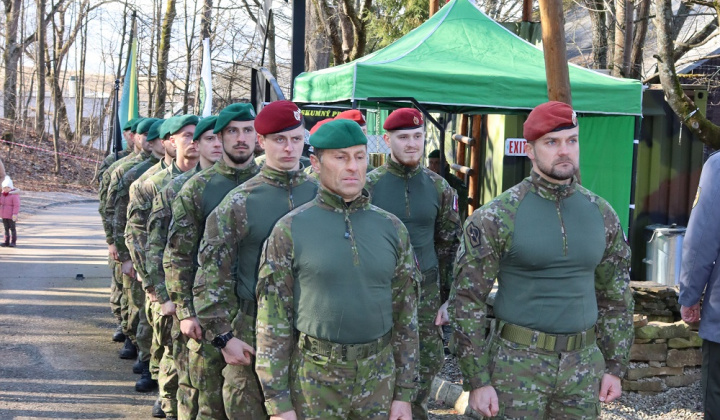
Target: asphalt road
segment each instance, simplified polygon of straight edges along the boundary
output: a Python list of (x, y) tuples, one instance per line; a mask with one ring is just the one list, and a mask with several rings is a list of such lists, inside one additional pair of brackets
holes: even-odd
[(137, 377), (131, 372), (132, 361), (118, 359), (117, 352), (122, 344), (110, 341), (116, 325), (108, 305), (110, 277), (103, 231), (95, 202), (49, 207), (32, 215), (22, 215), (18, 225), (18, 248), (0, 248), (0, 419), (90, 419), (149, 418), (155, 395), (138, 394), (133, 388)]

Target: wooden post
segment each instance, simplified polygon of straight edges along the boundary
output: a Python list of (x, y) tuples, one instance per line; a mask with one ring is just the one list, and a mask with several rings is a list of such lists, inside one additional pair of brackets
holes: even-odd
[(542, 37), (546, 70), (546, 74), (548, 89), (548, 96), (549, 100), (563, 102), (572, 105), (569, 77), (569, 73), (566, 54), (566, 46), (564, 34), (564, 17), (562, 7), (562, 0), (539, 0), (539, 5), (542, 27)]
[(532, 12), (533, 0), (523, 0), (522, 17), (522, 22), (530, 22), (530, 20), (532, 16)]
[[(456, 162), (462, 165), (467, 165), (466, 156), (466, 152), (467, 146), (459, 143), (457, 151), (457, 158)], [(460, 134), (464, 136), (468, 136), (468, 116), (462, 113), (461, 120), (461, 125)], [(456, 176), (460, 177), (463, 176), (460, 172), (456, 172)]]
[(436, 13), (439, 11), (439, 0), (429, 0), (429, 17), (431, 17)]
[(472, 174), (470, 177), (469, 186), (468, 215), (471, 214), (479, 207), (479, 197), (480, 193), (479, 189), (480, 181), (480, 148), (484, 146), (483, 142), (481, 141), (482, 125), (482, 116), (480, 115), (473, 116), (472, 131), (472, 137), (476, 140), (470, 148), (471, 153), (470, 160), (470, 166), (472, 170)]

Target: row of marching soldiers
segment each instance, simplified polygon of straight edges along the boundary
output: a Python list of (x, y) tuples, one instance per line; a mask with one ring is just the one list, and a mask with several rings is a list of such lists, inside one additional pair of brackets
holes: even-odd
[(315, 127), (308, 140), (315, 153), (308, 158), (302, 156), (306, 132), (300, 108), (288, 100), (269, 103), (257, 115), (249, 103), (232, 104), (215, 116), (200, 119), (192, 114), (167, 119), (137, 118), (123, 126), (128, 148), (116, 162), (112, 154), (104, 162), (100, 179), (100, 208), (113, 272), (111, 307), (120, 325), (112, 339), (124, 343), (119, 358), (137, 360), (132, 370), (140, 375), (135, 388), (140, 392), (160, 391), (151, 414), (156, 417), (191, 419), (340, 418), (426, 418), (431, 382), (444, 363), (442, 334), (433, 321), (450, 287), (451, 267), (461, 232), (457, 194), (443, 178), (421, 165), (425, 140), (423, 115), (408, 107), (392, 112), (383, 125), (392, 160), (368, 174), (365, 120), (355, 109)]

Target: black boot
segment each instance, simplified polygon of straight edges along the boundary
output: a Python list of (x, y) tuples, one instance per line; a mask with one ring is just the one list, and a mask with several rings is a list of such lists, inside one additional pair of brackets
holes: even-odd
[(126, 337), (125, 342), (123, 348), (119, 352), (119, 357), (122, 359), (133, 359), (137, 357), (137, 348), (132, 342), (129, 337)]
[(138, 358), (134, 364), (133, 365), (132, 370), (134, 374), (142, 374), (142, 361)]
[(12, 247), (16, 247), (17, 236), (15, 234), (14, 237), (13, 235), (9, 246)]
[(10, 237), (6, 235), (4, 238), (4, 243), (0, 244), (0, 246), (5, 247), (9, 247), (10, 243)]
[(164, 418), (167, 416), (166, 415), (162, 408), (161, 403), (161, 399), (158, 395), (158, 398), (154, 404), (152, 410), (152, 417), (159, 418)]
[(152, 379), (151, 374), (149, 368), (149, 361), (144, 361), (146, 362), (142, 362), (142, 371), (140, 379), (138, 379), (135, 385), (135, 390), (138, 392), (149, 392), (157, 389), (157, 381)]
[(123, 342), (127, 339), (126, 338), (125, 334), (123, 333), (122, 326), (118, 325), (111, 339), (115, 342)]

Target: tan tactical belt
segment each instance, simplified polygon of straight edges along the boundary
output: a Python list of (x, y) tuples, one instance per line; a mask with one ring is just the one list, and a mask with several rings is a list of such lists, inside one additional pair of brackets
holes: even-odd
[(246, 300), (240, 299), (239, 303), (240, 305), (240, 312), (241, 312), (256, 319), (257, 316), (257, 305), (255, 301)]
[(565, 352), (574, 351), (586, 348), (594, 344), (596, 340), (595, 325), (585, 331), (574, 334), (550, 334), (537, 331), (513, 324), (501, 322), (499, 336), (511, 342), (553, 352)]
[(298, 347), (315, 354), (332, 358), (338, 361), (353, 361), (367, 358), (378, 353), (390, 344), (392, 336), (392, 328), (388, 333), (377, 339), (367, 343), (359, 344), (339, 344), (315, 338), (301, 332), (299, 334)]

